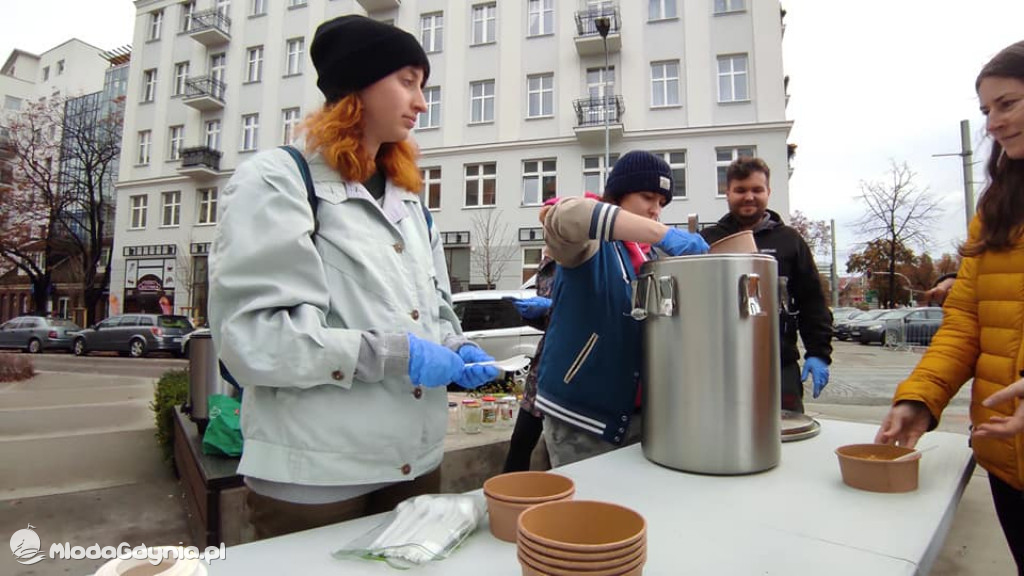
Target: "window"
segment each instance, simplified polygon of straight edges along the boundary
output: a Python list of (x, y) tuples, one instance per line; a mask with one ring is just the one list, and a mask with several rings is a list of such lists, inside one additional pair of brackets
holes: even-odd
[(4, 102), (4, 110), (9, 111), (20, 111), (23, 101), (22, 99), (9, 95), (5, 95)]
[(218, 192), (216, 188), (202, 189), (197, 190), (198, 203), (197, 218), (197, 224), (212, 224), (216, 223), (217, 200)]
[(155, 98), (156, 89), (157, 73), (157, 69), (144, 70), (143, 77), (143, 85), (142, 102), (153, 102)]
[(427, 87), (423, 89), (423, 93), (427, 109), (418, 115), (417, 129), (434, 128), (439, 127), (441, 122), (441, 91), (440, 87)]
[(679, 151), (659, 152), (653, 153), (660, 157), (668, 163), (671, 169), (674, 186), (672, 193), (673, 198), (686, 198), (686, 153), (684, 149)]
[(421, 174), (423, 182), (422, 201), (426, 202), (427, 208), (433, 210), (440, 209), (441, 179), (442, 170), (439, 166), (434, 168), (425, 168), (421, 170)]
[(184, 126), (180, 125), (169, 127), (169, 151), (168, 160), (180, 160), (182, 150), (184, 147)]
[(259, 114), (249, 114), (242, 117), (242, 151), (249, 151), (256, 150), (258, 146)]
[(166, 227), (175, 227), (180, 225), (180, 211), (181, 191), (170, 191), (161, 193), (162, 201), (162, 215), (161, 226)]
[(465, 206), (469, 207), (476, 206), (494, 206), (496, 201), (496, 164), (492, 163), (485, 164), (471, 164), (465, 166)]
[[(603, 195), (604, 185), (609, 171), (605, 169), (604, 164), (605, 157), (601, 156), (587, 156), (583, 158), (584, 169), (583, 174), (584, 179), (583, 186), (584, 191), (593, 193), (599, 195)], [(618, 158), (618, 154), (612, 154), (609, 158), (609, 165), (613, 167)]]
[(745, 0), (714, 0), (714, 10), (715, 14), (719, 14), (731, 12), (737, 12), (745, 10)]
[(651, 62), (651, 107), (679, 106), (679, 61), (668, 61), (666, 62)]
[(522, 275), (522, 281), (525, 282), (531, 277), (536, 274), (542, 257), (543, 248), (539, 247), (524, 247), (522, 254), (523, 258)]
[(289, 0), (288, 7), (291, 8), (303, 7), (307, 5), (307, 0)]
[(190, 31), (191, 26), (196, 7), (196, 0), (192, 0), (183, 3), (181, 7), (181, 32), (186, 33)]
[(718, 65), (719, 103), (745, 101), (749, 99), (747, 79), (747, 54), (740, 55), (718, 56)]
[(262, 81), (263, 59), (263, 46), (258, 46), (247, 49), (246, 82), (253, 83)]
[(189, 72), (189, 62), (180, 62), (175, 65), (174, 71), (173, 96), (181, 96), (185, 94), (186, 86), (186, 82)]
[(421, 43), (425, 51), (430, 53), (443, 51), (443, 13), (439, 12), (438, 13), (426, 14), (421, 16)]
[(163, 10), (158, 10), (150, 13), (149, 16), (148, 41), (152, 41), (159, 40), (161, 36), (161, 31), (163, 16)]
[(606, 94), (610, 96), (615, 93), (615, 68), (612, 66), (606, 69), (604, 68), (591, 68), (587, 69), (587, 77), (588, 95), (592, 98), (600, 98)]
[(491, 43), (495, 41), (496, 3), (476, 5), (472, 7), (472, 45)]
[(534, 36), (552, 34), (554, 30), (553, 0), (529, 0), (528, 5), (528, 36)]
[(553, 74), (549, 74), (527, 76), (527, 117), (541, 117), (553, 115)]
[(65, 60), (62, 59), (57, 62), (57, 75), (59, 76), (63, 74), (65, 70)]
[(286, 75), (292, 75), (301, 74), (304, 48), (304, 39), (302, 38), (288, 40), (286, 46), (287, 57), (286, 66)]
[(225, 79), (226, 63), (226, 53), (220, 53), (209, 56), (209, 75), (214, 81), (212, 88), (212, 95), (223, 100), (224, 94), (221, 86)]
[(213, 150), (220, 150), (221, 120), (212, 120), (206, 122), (205, 129), (205, 146)]
[(648, 0), (648, 20), (650, 21), (677, 18), (676, 4), (676, 0)]
[(523, 162), (523, 175), (522, 204), (526, 206), (539, 205), (557, 195), (557, 182), (556, 159), (530, 160)]
[(216, 0), (216, 7), (215, 7), (217, 14), (218, 14), (224, 17), (228, 17), (230, 12), (230, 0)]
[(726, 191), (727, 171), (730, 164), (740, 157), (756, 157), (756, 148), (751, 146), (746, 147), (716, 148), (716, 164), (718, 188), (718, 196), (724, 196)]
[(250, 16), (258, 16), (266, 14), (265, 0), (251, 0), (251, 5)]
[(138, 131), (138, 151), (137, 164), (142, 165), (149, 164), (150, 160), (151, 137), (153, 133), (149, 130)]
[(286, 145), (291, 144), (295, 139), (297, 135), (296, 130), (301, 119), (299, 108), (289, 108), (282, 110), (282, 143)]
[(45, 82), (49, 80), (50, 71), (50, 67), (46, 65), (43, 69), (43, 82)]
[(494, 122), (494, 93), (495, 85), (494, 80), (487, 80), (485, 81), (475, 82), (471, 83), (471, 123)]
[(131, 214), (130, 229), (143, 229), (146, 227), (148, 200), (148, 196), (144, 195), (136, 195), (130, 197)]

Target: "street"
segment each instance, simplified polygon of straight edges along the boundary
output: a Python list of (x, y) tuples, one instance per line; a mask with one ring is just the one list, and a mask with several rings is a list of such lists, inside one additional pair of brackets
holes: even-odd
[[(188, 359), (176, 359), (167, 354), (141, 358), (120, 357), (112, 353), (77, 357), (69, 353), (59, 352), (48, 352), (30, 356), (36, 371), (96, 374), (150, 378), (159, 378), (164, 372), (174, 369), (185, 369), (188, 364)], [(24, 354), (20, 352), (0, 352), (1, 353)]]

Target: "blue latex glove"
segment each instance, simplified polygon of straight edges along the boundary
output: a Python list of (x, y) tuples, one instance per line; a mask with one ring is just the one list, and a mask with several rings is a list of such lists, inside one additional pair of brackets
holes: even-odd
[[(464, 366), (460, 374), (455, 380), (458, 385), (467, 389), (474, 389), (499, 377), (501, 371), (495, 366)], [(493, 361), (494, 358), (475, 345), (467, 344), (459, 348), (458, 355), (465, 363), (486, 362)]]
[(802, 370), (801, 381), (807, 380), (809, 372), (813, 378), (813, 398), (817, 398), (828, 383), (830, 375), (829, 366), (825, 361), (817, 357), (807, 357)]
[(674, 227), (670, 227), (663, 238), (658, 242), (654, 246), (665, 252), (671, 256), (676, 256), (698, 254), (704, 254), (709, 251), (709, 247), (706, 241), (698, 234), (685, 231)]
[(552, 302), (550, 298), (542, 297), (537, 296), (523, 299), (515, 299), (513, 303), (522, 317), (526, 319), (536, 319), (545, 315), (550, 309)]
[(464, 362), (459, 355), (445, 347), (426, 340), (421, 339), (408, 333), (409, 347), (409, 375), (413, 384), (429, 387), (446, 386), (450, 383), (458, 380), (464, 370)]

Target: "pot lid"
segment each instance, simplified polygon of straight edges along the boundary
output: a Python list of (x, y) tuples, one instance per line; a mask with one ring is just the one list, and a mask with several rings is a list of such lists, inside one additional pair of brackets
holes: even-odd
[(812, 418), (803, 414), (786, 410), (781, 410), (781, 432), (783, 437), (790, 435), (801, 434), (809, 431), (813, 429), (817, 426), (817, 422)]

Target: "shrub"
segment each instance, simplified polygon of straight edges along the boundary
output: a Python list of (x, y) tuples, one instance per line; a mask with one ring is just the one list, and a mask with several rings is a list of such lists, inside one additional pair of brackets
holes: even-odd
[(155, 435), (162, 450), (165, 461), (173, 461), (174, 422), (173, 411), (176, 406), (180, 406), (187, 401), (189, 388), (189, 379), (187, 370), (171, 370), (164, 373), (158, 381), (154, 398), (149, 407), (155, 414), (155, 421), (157, 430)]
[(31, 358), (27, 356), (18, 354), (0, 354), (0, 383), (27, 380), (35, 375), (34, 367)]

